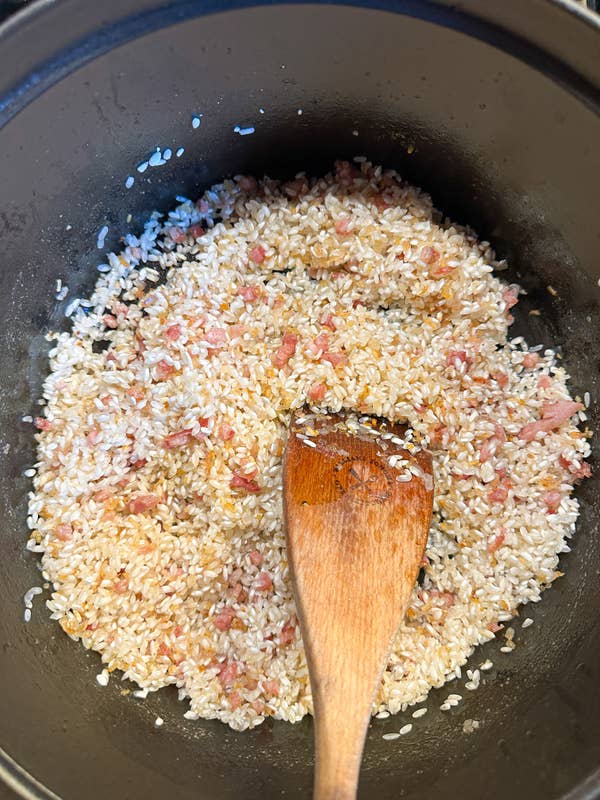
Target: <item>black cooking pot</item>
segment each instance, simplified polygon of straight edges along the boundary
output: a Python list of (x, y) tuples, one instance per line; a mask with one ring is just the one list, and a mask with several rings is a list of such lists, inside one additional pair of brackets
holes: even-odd
[[(251, 732), (237, 734), (217, 722), (186, 722), (174, 691), (163, 691), (142, 702), (123, 695), (118, 681), (98, 687), (99, 657), (71, 641), (50, 620), (38, 597), (30, 624), (24, 624), (22, 594), (40, 579), (35, 556), (25, 551), (28, 480), (22, 473), (35, 460), (32, 428), (20, 416), (34, 413), (47, 365), (45, 331), (65, 327), (65, 304), (91, 290), (100, 259), (96, 233), (108, 224), (107, 246), (116, 247), (123, 231), (137, 228), (153, 209), (168, 210), (176, 193), (193, 197), (213, 181), (238, 172), (284, 176), (301, 169), (319, 173), (335, 159), (365, 154), (432, 192), (436, 205), (491, 240), (527, 292), (514, 328), (531, 342), (558, 346), (571, 373), (574, 393), (586, 389), (599, 401), (600, 320), (598, 193), (600, 174), (600, 28), (592, 13), (548, 0), (459, 1), (377, 0), (322, 4), (204, 0), (41, 0), (0, 29), (0, 321), (3, 344), (0, 354), (0, 500), (2, 504), (0, 644), (0, 768), (6, 797), (136, 800), (309, 797), (313, 756), (311, 720), (295, 725), (270, 721)], [(577, 491), (583, 508), (572, 552), (561, 559), (565, 576), (527, 613), (536, 623), (526, 631), (517, 626), (517, 649), (508, 656), (495, 641), (475, 653), (474, 666), (488, 656), (495, 664), (477, 692), (465, 692), (460, 706), (447, 713), (437, 711), (449, 688), (430, 693), (430, 711), (400, 743), (381, 740), (383, 733), (398, 729), (398, 718), (372, 721), (360, 786), (364, 798), (583, 800), (600, 796), (600, 606), (599, 482), (595, 477)], [(157, 146), (186, 149), (182, 156), (140, 175), (135, 166)], [(71, 288), (67, 300), (54, 300), (58, 277)], [(465, 719), (479, 720), (482, 727), (470, 736), (462, 731)], [(591, 406), (591, 427), (598, 429), (598, 403)], [(255, 127), (253, 135), (239, 136), (234, 126)], [(200, 129), (191, 129), (192, 114), (203, 114)], [(130, 191), (123, 185), (128, 174), (136, 178)], [(157, 714), (166, 720), (161, 729), (152, 726)]]

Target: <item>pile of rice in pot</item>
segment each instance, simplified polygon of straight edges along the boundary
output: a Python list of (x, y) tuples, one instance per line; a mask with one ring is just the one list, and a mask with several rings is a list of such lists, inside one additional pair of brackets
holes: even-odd
[(295, 722), (311, 711), (310, 683), (290, 585), (282, 521), (282, 454), (291, 411), (303, 405), (408, 420), (415, 445), (433, 450), (435, 482), (434, 513), (422, 571), (381, 681), (373, 712), (396, 712), (424, 699), (431, 689), (456, 676), (476, 646), (491, 639), (523, 603), (536, 602), (556, 577), (559, 554), (567, 551), (579, 512), (572, 486), (588, 474), (589, 434), (576, 427), (586, 413), (568, 392), (566, 371), (553, 352), (507, 336), (520, 287), (501, 282), (491, 248), (464, 228), (441, 220), (426, 194), (361, 159), (358, 163), (337, 162), (333, 174), (315, 180), (302, 175), (287, 183), (241, 176), (210, 188), (197, 202), (185, 201), (165, 218), (155, 212), (140, 237), (126, 236), (121, 254), (111, 254), (89, 301), (79, 301), (71, 332), (52, 335), (51, 371), (44, 385), (45, 415), (37, 419), (39, 463), (29, 504), (30, 549), (41, 552), (44, 577), (54, 585), (48, 609), (67, 634), (100, 653), (108, 674), (117, 670), (150, 692), (172, 683), (189, 702), (188, 718), (217, 718), (237, 729), (253, 727), (269, 716)]

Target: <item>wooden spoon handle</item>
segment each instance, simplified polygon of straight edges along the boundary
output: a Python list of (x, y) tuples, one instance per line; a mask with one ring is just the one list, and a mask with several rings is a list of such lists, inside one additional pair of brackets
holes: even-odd
[[(311, 678), (315, 718), (316, 762), (314, 793), (315, 800), (352, 800), (356, 795), (361, 756), (374, 698), (389, 651), (392, 639), (401, 619), (398, 613), (390, 615), (381, 600), (386, 594), (388, 576), (376, 576), (352, 548), (337, 547), (329, 553), (316, 538), (306, 537), (302, 543), (303, 557), (298, 564), (298, 540), (291, 556), (296, 568), (299, 608)], [(315, 591), (314, 574), (319, 570), (322, 578)], [(342, 527), (348, 541), (354, 537)], [(321, 544), (320, 552), (308, 552)]]
[[(356, 797), (362, 753), (374, 697), (387, 653), (378, 653), (360, 663), (340, 663), (334, 675), (322, 674), (313, 697), (316, 711), (315, 720), (316, 761), (314, 785), (314, 800), (352, 800)], [(371, 653), (370, 644), (365, 642), (365, 653)]]
[[(356, 797), (362, 753), (368, 720), (363, 713), (359, 713), (357, 704), (347, 715), (339, 714), (326, 719), (324, 714), (316, 723), (316, 759), (314, 783), (314, 800), (352, 800)], [(347, 698), (346, 704), (348, 707), (350, 702)]]

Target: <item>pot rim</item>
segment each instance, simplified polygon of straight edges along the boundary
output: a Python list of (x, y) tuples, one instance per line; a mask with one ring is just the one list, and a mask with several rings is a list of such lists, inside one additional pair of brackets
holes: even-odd
[[(104, 0), (101, 4), (77, 0), (35, 0), (0, 26), (0, 128), (29, 103), (63, 77), (101, 54), (153, 30), (194, 17), (260, 6), (271, 6), (286, 3), (270, 0), (175, 0), (166, 7), (158, 0)], [(341, 5), (403, 14), (460, 30), (508, 52), (555, 79), (600, 114), (600, 16), (572, 0), (505, 0), (500, 4), (483, 4), (478, 0), (318, 0), (286, 0), (289, 5)], [(36, 48), (23, 46), (32, 37), (36, 39)], [(523, 18), (527, 19), (527, 31), (521, 30)]]

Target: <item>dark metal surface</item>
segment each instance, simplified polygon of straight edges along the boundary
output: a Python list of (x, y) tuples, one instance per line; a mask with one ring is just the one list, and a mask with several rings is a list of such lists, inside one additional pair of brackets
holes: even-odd
[(30, 0), (0, 0), (0, 20), (2, 21), (9, 16), (23, 9)]
[[(0, 37), (0, 242), (0, 316), (4, 346), (0, 352), (0, 498), (3, 526), (0, 544), (0, 746), (36, 779), (65, 800), (112, 797), (128, 800), (308, 797), (312, 759), (312, 724), (267, 723), (251, 733), (235, 734), (217, 722), (186, 722), (174, 691), (164, 691), (142, 703), (121, 695), (116, 679), (104, 690), (94, 680), (101, 661), (62, 634), (37, 603), (29, 626), (22, 623), (22, 594), (39, 580), (35, 557), (24, 553), (27, 480), (21, 474), (34, 458), (31, 428), (18, 420), (34, 410), (46, 366), (44, 330), (64, 325), (63, 306), (52, 299), (55, 279), (68, 281), (72, 297), (91, 288), (99, 258), (95, 236), (104, 223), (111, 225), (107, 243), (114, 247), (131, 211), (134, 229), (155, 206), (166, 210), (177, 192), (193, 196), (212, 181), (232, 172), (289, 173), (302, 168), (317, 172), (336, 158), (362, 153), (393, 167), (434, 194), (435, 203), (459, 221), (470, 223), (512, 262), (513, 273), (529, 290), (516, 324), (532, 341), (561, 346), (575, 385), (600, 398), (599, 364), (600, 238), (598, 220), (600, 37), (593, 23), (545, 0), (505, 0), (503, 4), (390, 2), (338, 5), (220, 3), (223, 13), (203, 15), (217, 4), (179, 1), (163, 7), (157, 0), (43, 2), (39, 11), (12, 22)], [(517, 635), (518, 647), (512, 655), (499, 654), (497, 642), (475, 653), (474, 664), (490, 656), (496, 665), (481, 687), (447, 715), (436, 710), (449, 688), (431, 693), (429, 713), (401, 743), (382, 741), (381, 734), (398, 728), (398, 719), (373, 721), (366, 749), (361, 796), (383, 798), (583, 800), (598, 796), (600, 755), (600, 626), (598, 606), (600, 488), (596, 477), (581, 488), (582, 514), (572, 553), (562, 559), (565, 575), (528, 614), (537, 624)], [(141, 176), (134, 165), (156, 146), (183, 146), (185, 155)], [(23, 793), (28, 782), (18, 767), (6, 762), (4, 777)], [(464, 718), (479, 719), (483, 727), (471, 737), (461, 732)], [(234, 125), (255, 124), (256, 134), (239, 138)], [(201, 129), (193, 132), (189, 121), (194, 112), (204, 113)], [(123, 184), (126, 174), (136, 175), (136, 186), (127, 192)], [(31, 785), (30, 796), (47, 797), (45, 789)], [(166, 720), (162, 730), (152, 728), (157, 713)], [(542, 317), (529, 317), (529, 308), (542, 309)], [(597, 405), (590, 423), (598, 429)]]

